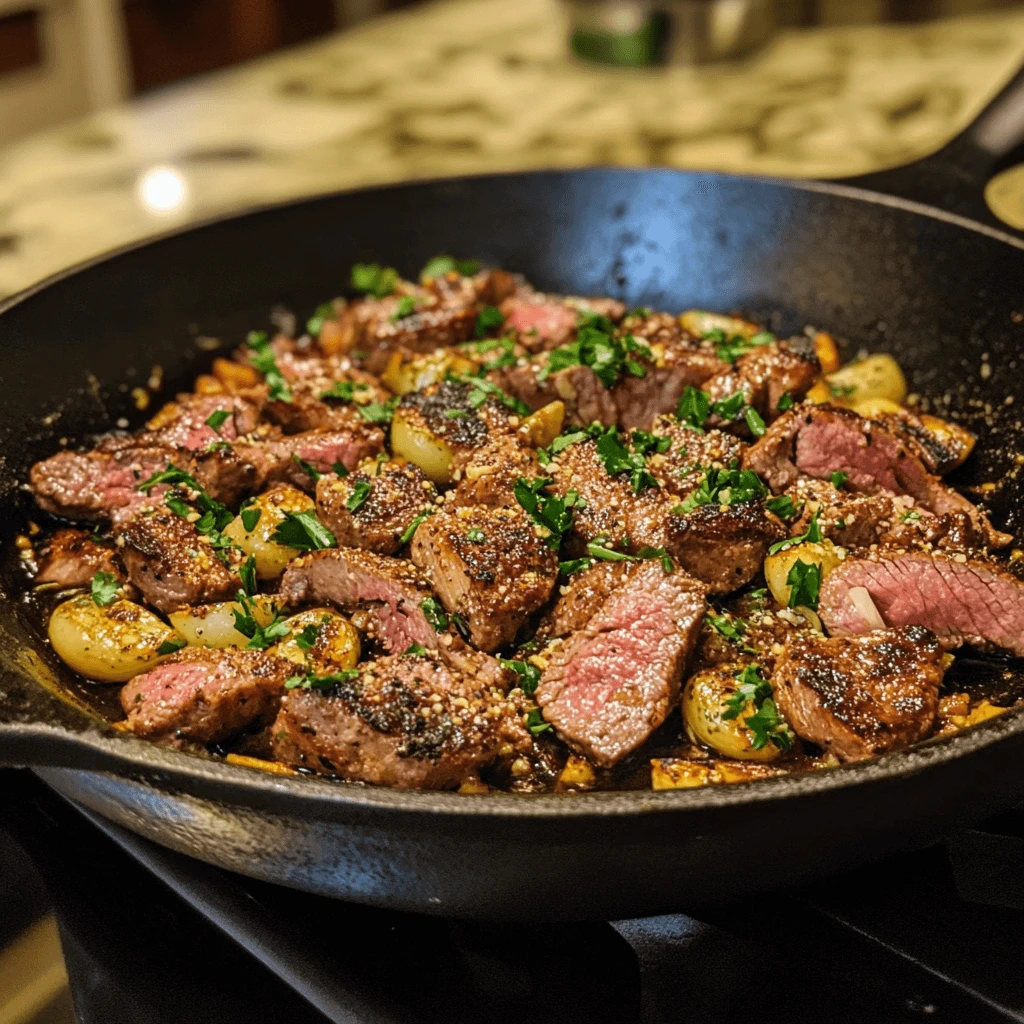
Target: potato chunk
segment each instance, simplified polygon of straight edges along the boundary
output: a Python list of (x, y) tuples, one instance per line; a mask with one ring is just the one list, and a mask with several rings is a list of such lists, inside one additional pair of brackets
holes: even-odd
[[(248, 555), (252, 555), (255, 560), (257, 575), (262, 579), (276, 578), (300, 552), (296, 549), (272, 541), (271, 536), (285, 519), (287, 513), (296, 513), (314, 509), (314, 502), (312, 498), (290, 485), (279, 485), (257, 496), (244, 506), (240, 513), (224, 530), (224, 534)], [(251, 530), (246, 530), (246, 521), (252, 526)]]

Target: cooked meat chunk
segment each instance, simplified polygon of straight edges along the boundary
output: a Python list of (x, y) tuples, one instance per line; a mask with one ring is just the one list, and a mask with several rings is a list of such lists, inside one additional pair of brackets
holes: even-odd
[(559, 597), (540, 625), (537, 633), (546, 638), (563, 637), (585, 628), (604, 603), (639, 566), (636, 562), (601, 562), (570, 577), (567, 585), (561, 588)]
[(825, 406), (803, 406), (782, 415), (744, 456), (744, 466), (756, 472), (776, 491), (782, 491), (794, 484), (801, 474), (828, 480), (836, 471), (846, 474), (845, 485), (852, 490), (869, 493), (884, 491), (912, 497), (918, 504), (937, 515), (962, 513), (972, 519), (977, 531), (987, 537), (989, 547), (1001, 547), (1011, 542), (1013, 537), (995, 530), (981, 511), (926, 470), (921, 460), (906, 444), (883, 427), (848, 410)]
[(295, 688), (286, 694), (272, 729), (274, 757), (286, 763), (353, 780), (394, 787), (436, 789), (453, 788), (496, 759), (500, 753), (530, 744), (515, 705), (499, 690), (455, 671), (436, 652), (426, 655), (400, 655), (382, 658), (360, 667), (357, 677), (323, 692)]
[(85, 453), (61, 452), (33, 466), (30, 473), (30, 482), (38, 504), (46, 511), (72, 519), (94, 519), (109, 518), (117, 522), (124, 521), (150, 500), (138, 489), (138, 485), (164, 469), (172, 461), (182, 461), (182, 457), (165, 447), (149, 445), (134, 446), (129, 440), (118, 438), (96, 450)]
[(667, 520), (667, 539), (664, 546), (685, 570), (708, 585), (711, 594), (726, 594), (749, 582), (760, 569), (770, 544), (785, 537), (786, 531), (781, 522), (765, 508), (762, 500), (725, 504), (713, 503), (701, 505), (688, 512), (671, 514)]
[(641, 565), (603, 604), (586, 627), (552, 650), (535, 696), (544, 716), (564, 741), (599, 765), (611, 766), (641, 745), (664, 720), (678, 699), (684, 666), (696, 642), (706, 607), (704, 586), (680, 570), (668, 575), (656, 562)]
[(450, 448), (456, 458), (468, 458), (473, 450), (480, 449), (492, 439), (512, 433), (507, 410), (491, 399), (479, 403), (471, 385), (450, 381), (445, 381), (405, 395), (400, 402), (400, 411), (407, 420), (438, 438)]
[(513, 490), (516, 480), (521, 477), (531, 480), (541, 475), (541, 469), (534, 449), (525, 444), (516, 435), (500, 435), (491, 439), (481, 447), (457, 457), (454, 462), (459, 481), (454, 493), (453, 503), (460, 506), (485, 505), (495, 507), (516, 506), (516, 501)]
[(40, 553), (38, 571), (34, 579), (37, 584), (56, 584), (64, 588), (87, 586), (97, 572), (105, 572), (121, 580), (126, 577), (114, 549), (98, 542), (91, 534), (80, 530), (62, 529), (53, 536)]
[(869, 558), (848, 558), (824, 578), (820, 591), (819, 614), (830, 633), (838, 635), (859, 634), (875, 627), (870, 611), (871, 602), (889, 628), (920, 624), (933, 632), (947, 648), (965, 643), (1008, 650), (1018, 656), (1024, 656), (1024, 582), (991, 561), (938, 553), (885, 551)]
[(256, 430), (260, 416), (260, 402), (237, 396), (225, 395), (203, 395), (190, 393), (178, 395), (176, 400), (163, 406), (147, 424), (152, 443), (189, 451), (197, 451), (217, 442), (234, 440)]
[(207, 537), (200, 535), (191, 523), (165, 506), (139, 512), (129, 520), (118, 539), (119, 549), (130, 581), (156, 609), (166, 613), (183, 606), (204, 604), (231, 598), (241, 586), (239, 575), (218, 559)]
[[(850, 548), (863, 548), (880, 542), (905, 515), (914, 515), (916, 508), (913, 498), (881, 492), (872, 495), (860, 494), (837, 488), (830, 481), (801, 476), (786, 492), (799, 514), (789, 525), (789, 534), (794, 537), (804, 535), (815, 515), (823, 535), (837, 544)], [(917, 515), (935, 518), (926, 511), (917, 511)]]
[(316, 506), (318, 517), (335, 536), (340, 546), (364, 548), (385, 555), (394, 554), (402, 545), (402, 535), (424, 508), (432, 508), (437, 491), (419, 468), (411, 464), (379, 463), (342, 478), (332, 475), (322, 477), (316, 485)]
[(652, 454), (649, 459), (649, 467), (664, 483), (665, 488), (674, 494), (686, 496), (701, 485), (707, 468), (726, 469), (739, 462), (748, 446), (734, 435), (715, 429), (698, 432), (679, 422), (675, 416), (665, 415), (655, 419), (650, 427), (653, 434), (671, 439), (671, 445), (665, 452)]
[(859, 637), (824, 637), (810, 631), (790, 638), (770, 680), (778, 707), (799, 736), (824, 748), (843, 761), (858, 761), (908, 745), (930, 734), (938, 708), (938, 691), (944, 674), (943, 651), (933, 634), (917, 625), (899, 629), (871, 632)]
[(289, 605), (329, 602), (345, 610), (363, 609), (370, 614), (365, 627), (391, 651), (402, 652), (416, 642), (431, 649), (437, 646), (437, 633), (425, 614), (423, 604), (430, 608), (435, 599), (426, 578), (409, 562), (355, 549), (327, 549), (294, 560), (281, 579), (280, 594)]
[(287, 435), (314, 430), (346, 430), (356, 433), (373, 428), (359, 409), (373, 402), (385, 402), (389, 396), (371, 375), (350, 368), (340, 369), (336, 360), (317, 360), (305, 359), (302, 363), (279, 361), (282, 373), (290, 378), (291, 401), (270, 401), (265, 408), (266, 419), (279, 426)]
[(173, 655), (157, 667), (130, 680), (121, 691), (121, 703), (133, 732), (141, 737), (166, 739), (178, 744), (187, 741), (203, 744), (224, 740), (256, 723), (267, 724), (274, 718), (285, 682), (296, 667), (291, 663), (264, 652), (229, 648), (221, 650), (189, 647)]
[(712, 378), (703, 386), (714, 402), (724, 400), (739, 392), (743, 393), (746, 405), (753, 407), (767, 422), (780, 415), (778, 405), (784, 395), (788, 395), (795, 401), (800, 401), (820, 374), (820, 367), (814, 352), (813, 343), (803, 337), (759, 346), (738, 357), (734, 366)]
[(460, 508), (432, 516), (421, 525), (411, 543), (410, 554), (415, 564), (424, 570), (449, 614), (460, 616), (466, 623), (474, 646), (491, 653), (511, 641), (530, 614), (547, 602), (558, 576), (558, 557), (520, 508), (493, 509), (481, 506)]
[(532, 351), (545, 351), (563, 345), (574, 340), (581, 313), (590, 313), (606, 317), (614, 322), (622, 319), (626, 309), (622, 303), (614, 299), (568, 297), (545, 295), (525, 287), (506, 299), (499, 307), (505, 318), (504, 329), (515, 332), (520, 343)]
[(897, 413), (887, 413), (873, 418), (906, 445), (921, 460), (928, 472), (941, 476), (960, 465), (972, 450), (976, 439), (972, 433), (960, 425), (940, 420), (930, 416), (919, 416), (907, 409), (902, 409)]

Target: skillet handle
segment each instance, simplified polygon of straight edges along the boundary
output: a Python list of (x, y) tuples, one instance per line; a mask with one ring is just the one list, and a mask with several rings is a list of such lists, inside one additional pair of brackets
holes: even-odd
[(970, 126), (935, 153), (906, 166), (844, 179), (840, 183), (868, 189), (932, 206), (1021, 237), (1024, 232), (1010, 228), (990, 211), (984, 196), (985, 186), (994, 174), (1024, 159), (1024, 69), (1020, 69), (986, 107)]

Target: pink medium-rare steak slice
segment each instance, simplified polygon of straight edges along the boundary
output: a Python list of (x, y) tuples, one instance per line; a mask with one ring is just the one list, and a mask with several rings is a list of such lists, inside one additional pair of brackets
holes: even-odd
[(279, 592), (289, 605), (316, 604), (326, 601), (346, 610), (364, 609), (371, 615), (367, 626), (390, 651), (401, 653), (415, 643), (431, 648), (437, 647), (438, 635), (425, 613), (437, 603), (427, 579), (409, 562), (358, 549), (326, 549), (295, 559), (282, 578)]
[(989, 561), (937, 553), (884, 551), (871, 558), (847, 559), (823, 579), (819, 601), (819, 616), (833, 635), (856, 635), (874, 627), (865, 615), (862, 595), (850, 593), (856, 587), (866, 591), (885, 624), (893, 628), (916, 624), (932, 631), (946, 647), (955, 647), (965, 642), (984, 647), (997, 647), (1024, 657), (1024, 584), (1009, 572)]
[(664, 720), (678, 699), (684, 666), (697, 641), (706, 607), (704, 586), (679, 569), (668, 575), (657, 562), (641, 566), (607, 599), (586, 627), (552, 650), (535, 697), (546, 719), (567, 744), (602, 766), (611, 766), (639, 747)]
[(134, 734), (152, 739), (165, 738), (173, 742), (188, 741), (205, 744), (227, 738), (256, 722), (268, 723), (276, 712), (285, 682), (295, 669), (295, 664), (264, 652), (229, 648), (221, 650), (189, 647), (173, 655), (157, 667), (130, 680), (121, 691), (121, 703)]
[(796, 733), (847, 762), (863, 760), (910, 744), (927, 736), (932, 731), (938, 706), (938, 692), (944, 673), (943, 650), (930, 630), (917, 626), (870, 632), (861, 636), (825, 638), (812, 630), (791, 635), (771, 677), (771, 684), (777, 705)]

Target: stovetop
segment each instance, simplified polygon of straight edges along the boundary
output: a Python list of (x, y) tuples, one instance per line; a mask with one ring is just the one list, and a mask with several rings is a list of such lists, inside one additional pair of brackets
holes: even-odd
[[(531, 1024), (585, 1021), (589, 1024), (711, 1024), (749, 1020), (763, 1024), (808, 1019), (837, 1024), (873, 1022), (1024, 1022), (1024, 814), (1015, 811), (941, 847), (896, 857), (809, 887), (761, 896), (696, 920), (682, 915), (607, 923), (515, 925), (455, 921), (344, 904), (245, 879), (162, 849), (67, 803), (26, 772), (2, 772), (0, 776), (0, 827), (29, 852), (56, 908), (79, 1024), (180, 1024), (187, 1021), (385, 1024)], [(736, 873), (759, 870), (754, 849)]]

